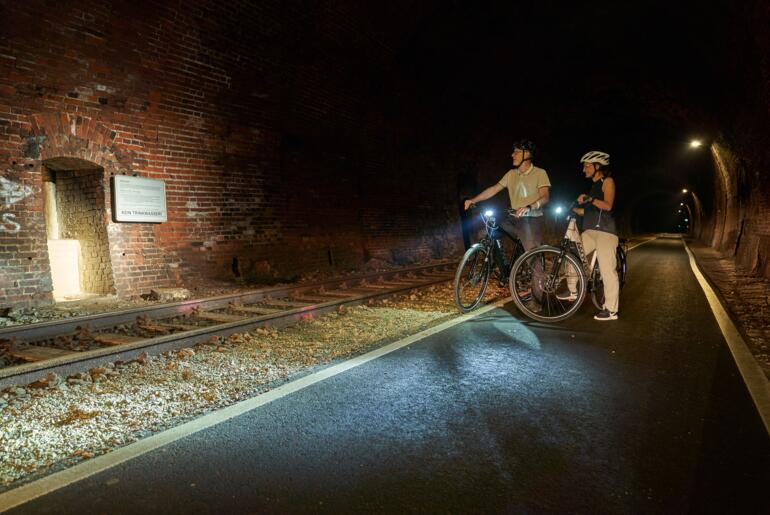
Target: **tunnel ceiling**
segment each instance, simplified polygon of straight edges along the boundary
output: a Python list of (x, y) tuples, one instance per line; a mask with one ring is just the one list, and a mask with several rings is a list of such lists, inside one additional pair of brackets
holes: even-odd
[(724, 26), (724, 12), (717, 3), (665, 2), (652, 0), (647, 2), (598, 2), (557, 5), (544, 2), (460, 2), (436, 3), (432, 9), (426, 8), (419, 22), (410, 22), (410, 33), (404, 34), (397, 48), (403, 70), (417, 85), (424, 101), (453, 113), (465, 110), (464, 116), (480, 110), (495, 110), (508, 116), (562, 113), (566, 116), (598, 115), (611, 117), (618, 114), (660, 118), (674, 124), (702, 123), (709, 118), (703, 114), (721, 90), (718, 69), (729, 27)]
[(707, 141), (717, 136), (719, 112), (730, 99), (730, 79), (724, 69), (728, 45), (736, 30), (729, 25), (731, 6), (725, 2), (649, 2), (576, 2), (572, 3), (530, 2), (422, 2), (392, 39), (401, 76), (407, 79), (415, 92), (408, 108), (425, 111), (424, 134), (454, 148), (462, 147), (467, 152), (500, 152), (502, 166), (507, 165), (507, 152), (512, 138), (527, 136), (537, 141), (542, 149), (541, 162), (558, 173), (573, 174), (567, 181), (569, 190), (581, 188), (576, 161), (587, 149), (601, 148), (613, 154), (617, 176), (635, 181), (638, 189), (648, 182), (674, 190), (685, 184), (709, 184), (711, 167), (706, 146), (697, 155), (685, 149), (690, 137), (701, 137)]

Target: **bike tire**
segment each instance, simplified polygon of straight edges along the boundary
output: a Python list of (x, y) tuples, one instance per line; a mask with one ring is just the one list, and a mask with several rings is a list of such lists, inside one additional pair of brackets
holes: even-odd
[[(466, 313), (472, 310), (479, 304), (483, 297), (489, 281), (491, 270), (491, 249), (483, 245), (476, 244), (466, 251), (457, 269), (454, 281), (454, 293), (456, 305), (461, 312)], [(465, 296), (465, 286), (469, 287), (470, 297)]]
[[(542, 246), (524, 253), (513, 265), (509, 283), (514, 303), (524, 315), (534, 320), (544, 322), (560, 322), (570, 317), (578, 311), (586, 296), (586, 279), (580, 260), (570, 252), (562, 253), (561, 248)], [(575, 277), (577, 294), (575, 300), (560, 300), (556, 296), (561, 288), (563, 293), (569, 276)], [(538, 273), (535, 268), (539, 262), (542, 272)], [(524, 296), (528, 288), (530, 292), (530, 298)]]

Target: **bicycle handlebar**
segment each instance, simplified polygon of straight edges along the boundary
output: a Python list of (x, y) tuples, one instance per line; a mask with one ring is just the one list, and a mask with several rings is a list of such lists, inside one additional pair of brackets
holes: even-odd
[[(488, 209), (482, 207), (475, 203), (473, 203), (469, 206), (469, 210), (474, 211), (485, 211)], [(502, 210), (507, 214), (516, 218), (518, 218), (517, 213), (518, 209), (509, 208)], [(523, 216), (527, 216), (530, 210), (528, 207), (522, 215)], [(490, 209), (490, 210), (494, 212), (494, 209)]]

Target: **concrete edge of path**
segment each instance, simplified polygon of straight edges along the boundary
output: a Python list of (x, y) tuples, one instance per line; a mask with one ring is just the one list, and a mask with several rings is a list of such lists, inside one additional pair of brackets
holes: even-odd
[(695, 276), (704, 292), (734, 360), (769, 436), (770, 434), (770, 384), (762, 369), (754, 357), (740, 332), (722, 303), (719, 296), (701, 271), (694, 254), (684, 239), (681, 239), (688, 254), (691, 268)]
[(361, 355), (302, 377), (271, 390), (154, 435), (77, 465), (0, 494), (0, 512), (6, 511), (54, 491), (104, 471), (185, 437), (221, 423), (331, 377), (361, 365), (497, 308), (510, 301), (509, 297), (485, 306), (479, 309), (402, 339), (383, 346)]

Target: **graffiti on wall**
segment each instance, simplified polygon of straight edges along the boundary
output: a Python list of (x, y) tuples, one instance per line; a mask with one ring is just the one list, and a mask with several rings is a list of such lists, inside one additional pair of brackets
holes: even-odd
[[(0, 176), (0, 210), (8, 209), (14, 204), (22, 200), (32, 194), (33, 190), (31, 186), (21, 184)], [(21, 230), (21, 226), (16, 220), (16, 215), (12, 213), (5, 213), (0, 213), (0, 233), (16, 234)]]

